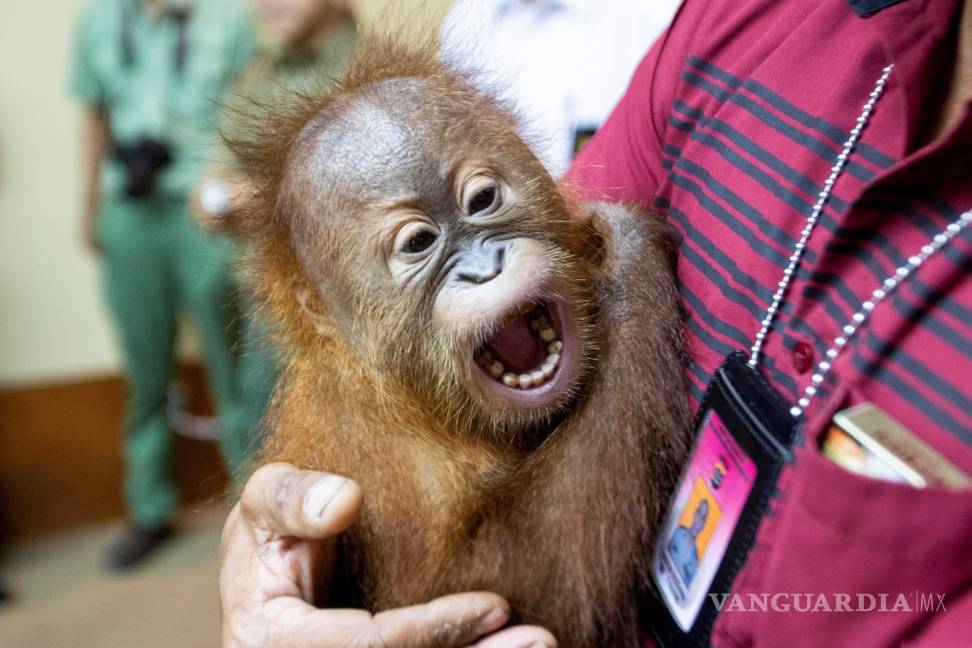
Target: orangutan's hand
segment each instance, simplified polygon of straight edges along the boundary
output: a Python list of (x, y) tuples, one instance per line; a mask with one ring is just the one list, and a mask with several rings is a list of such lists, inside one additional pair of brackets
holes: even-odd
[(555, 647), (556, 642), (545, 629), (527, 626), (513, 627), (494, 634), (509, 618), (508, 604), (496, 594), (480, 592), (451, 595), (420, 605), (372, 614), (364, 610), (316, 608), (313, 604), (315, 591), (326, 591), (336, 558), (336, 536), (351, 524), (361, 507), (362, 493), (356, 482), (330, 474), (300, 470), (288, 464), (271, 464), (258, 469), (247, 483), (241, 501), (232, 510), (224, 527), (220, 552), (220, 586), (223, 648), (334, 648), (354, 646), (364, 648), (419, 648), (475, 645), (481, 648)]

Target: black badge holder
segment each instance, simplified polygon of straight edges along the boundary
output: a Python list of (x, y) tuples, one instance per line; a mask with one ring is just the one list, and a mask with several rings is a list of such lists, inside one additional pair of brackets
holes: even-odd
[(727, 356), (715, 374), (701, 402), (695, 428), (695, 445), (659, 537), (651, 566), (660, 597), (649, 606), (647, 624), (661, 648), (707, 646), (718, 611), (716, 601), (723, 601), (745, 560), (783, 465), (792, 461), (791, 445), (797, 432), (797, 422), (784, 398), (754, 369), (747, 364), (747, 356), (738, 350)]

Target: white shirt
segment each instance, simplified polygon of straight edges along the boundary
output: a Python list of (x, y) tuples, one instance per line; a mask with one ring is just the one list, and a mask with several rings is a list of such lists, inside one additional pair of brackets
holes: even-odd
[(458, 0), (448, 12), (441, 30), (442, 54), (446, 61), (472, 73), (476, 85), (512, 103), (525, 120), (524, 137), (553, 176), (559, 176), (568, 168), (573, 152), (575, 134), (578, 129), (594, 129), (602, 123), (623, 94), (638, 63), (670, 21), (681, 0)]

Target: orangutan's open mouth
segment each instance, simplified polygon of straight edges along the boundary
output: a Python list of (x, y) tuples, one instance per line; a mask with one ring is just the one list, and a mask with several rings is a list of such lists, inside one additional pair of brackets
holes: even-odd
[(488, 393), (509, 403), (530, 406), (548, 405), (557, 400), (570, 388), (576, 368), (576, 329), (571, 315), (562, 300), (553, 298), (546, 301), (529, 304), (516, 311), (499, 326), (488, 341), (474, 353), (477, 381)]

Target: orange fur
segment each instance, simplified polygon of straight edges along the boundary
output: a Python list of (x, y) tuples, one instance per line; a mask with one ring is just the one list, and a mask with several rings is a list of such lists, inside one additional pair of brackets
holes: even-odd
[[(649, 215), (615, 206), (577, 204), (565, 198), (516, 136), (517, 120), (501, 105), (473, 89), (461, 75), (440, 65), (430, 47), (408, 48), (390, 41), (366, 39), (335, 96), (296, 96), (290, 104), (262, 107), (246, 141), (231, 142), (253, 182), (253, 195), (236, 225), (249, 247), (248, 263), (265, 317), (275, 326), (288, 362), (268, 416), (272, 432), (264, 456), (353, 477), (366, 493), (363, 514), (346, 536), (343, 573), (357, 601), (375, 610), (419, 602), (450, 592), (486, 589), (508, 597), (517, 619), (550, 627), (562, 646), (627, 645), (637, 641), (637, 597), (647, 586), (646, 566), (656, 526), (685, 452), (685, 413), (680, 356), (680, 327), (673, 275), (673, 249), (663, 222)], [(578, 310), (584, 349), (582, 383), (567, 407), (534, 416), (489, 410), (468, 397), (456, 377), (469, 341), (453, 340), (419, 324), (424, 305), (385, 303), (327, 290), (357, 271), (361, 257), (351, 253), (362, 234), (317, 223), (305, 207), (316, 188), (296, 171), (308, 165), (308, 130), (357, 108), (373, 86), (397, 79), (421, 79), (424, 99), (448, 125), (436, 134), (444, 152), (455, 138), (466, 137), (468, 147), (487, 146), (516, 170), (527, 216), (518, 222), (519, 233), (548, 243), (561, 290)], [(362, 342), (341, 323), (346, 318), (367, 341)], [(308, 259), (326, 260), (316, 268)]]

